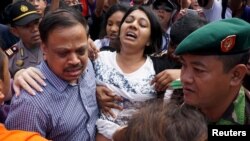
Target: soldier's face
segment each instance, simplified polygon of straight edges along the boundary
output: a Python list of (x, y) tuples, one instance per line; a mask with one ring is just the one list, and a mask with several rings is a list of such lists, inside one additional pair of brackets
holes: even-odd
[(23, 26), (19, 26), (13, 27), (13, 30), (12, 30), (16, 36), (18, 36), (23, 42), (25, 46), (29, 48), (34, 46), (35, 45), (40, 44), (41, 42), (38, 26), (39, 24), (39, 19), (34, 21), (33, 21), (29, 23), (28, 24)]
[(80, 24), (78, 24), (71, 27), (69, 27), (57, 28), (50, 32), (47, 43), (42, 43), (42, 47), (44, 52), (47, 63), (50, 68), (57, 76), (66, 81), (71, 83), (75, 83), (85, 69), (88, 61), (88, 52), (87, 54), (88, 48), (88, 39), (86, 29)]
[(202, 110), (207, 109), (211, 109), (216, 108), (220, 106), (220, 104), (224, 104), (232, 95), (231, 91), (233, 81), (232, 76), (232, 72), (230, 71), (226, 73), (223, 69), (223, 64), (221, 60), (219, 60), (217, 56), (207, 56), (193, 55), (187, 54), (181, 56), (182, 69), (181, 70), (181, 80), (183, 85), (184, 101), (188, 104), (201, 108)]

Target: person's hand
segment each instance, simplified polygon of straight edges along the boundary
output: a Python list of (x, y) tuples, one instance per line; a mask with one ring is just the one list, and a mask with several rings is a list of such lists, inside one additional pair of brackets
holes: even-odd
[(33, 67), (29, 67), (29, 68), (20, 70), (15, 74), (14, 79), (13, 87), (16, 94), (18, 96), (20, 93), (21, 88), (22, 88), (32, 95), (35, 95), (35, 91), (33, 90), (39, 91), (43, 91), (40, 85), (45, 86), (46, 86), (46, 84), (43, 79), (46, 79), (42, 73), (38, 69)]
[(112, 112), (111, 108), (114, 108), (120, 110), (124, 109), (120, 106), (114, 103), (116, 101), (120, 101), (124, 100), (120, 97), (114, 94), (113, 94), (111, 90), (104, 86), (98, 86), (96, 87), (97, 99), (98, 103), (101, 108), (102, 112), (106, 115), (112, 115), (110, 116), (115, 117), (114, 113)]
[(88, 40), (88, 55), (91, 60), (95, 60), (98, 56), (98, 53), (99, 51), (96, 47), (92, 39), (90, 37)]
[(5, 96), (0, 90), (0, 105), (4, 103), (4, 100)]
[(151, 84), (155, 84), (155, 87), (156, 91), (165, 91), (169, 86), (169, 85), (172, 81), (177, 79), (180, 78), (180, 69), (167, 69), (163, 71), (159, 73), (158, 73), (152, 81)]

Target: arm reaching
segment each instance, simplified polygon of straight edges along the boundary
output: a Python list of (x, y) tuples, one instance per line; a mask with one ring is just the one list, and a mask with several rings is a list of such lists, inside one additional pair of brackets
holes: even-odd
[(46, 86), (46, 84), (43, 79), (46, 79), (43, 75), (38, 69), (33, 67), (28, 67), (30, 68), (20, 70), (15, 74), (14, 78), (13, 87), (16, 94), (18, 96), (20, 93), (21, 88), (25, 89), (29, 94), (34, 95), (35, 95), (35, 91), (33, 90), (39, 91), (43, 91), (41, 87), (41, 85), (44, 86)]
[(122, 98), (118, 96), (113, 94), (112, 91), (107, 88), (108, 87), (102, 86), (97, 86), (96, 94), (98, 103), (101, 108), (102, 112), (106, 115), (111, 115), (113, 117), (115, 116), (111, 109), (112, 108), (119, 109), (117, 110), (122, 110), (122, 107), (121, 107), (114, 103), (114, 101), (122, 101)]
[(159, 73), (158, 73), (152, 81), (151, 84), (155, 84), (155, 87), (156, 91), (165, 91), (169, 86), (169, 85), (172, 81), (180, 78), (180, 74), (181, 70), (179, 69), (167, 69), (163, 71)]

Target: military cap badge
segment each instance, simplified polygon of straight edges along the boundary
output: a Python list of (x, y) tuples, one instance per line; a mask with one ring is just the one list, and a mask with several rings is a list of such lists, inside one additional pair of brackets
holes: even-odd
[(27, 6), (23, 5), (20, 6), (20, 11), (23, 12), (25, 12), (29, 10)]
[(221, 41), (221, 51), (223, 52), (227, 52), (231, 50), (235, 45), (236, 35), (230, 35), (228, 36), (224, 39)]

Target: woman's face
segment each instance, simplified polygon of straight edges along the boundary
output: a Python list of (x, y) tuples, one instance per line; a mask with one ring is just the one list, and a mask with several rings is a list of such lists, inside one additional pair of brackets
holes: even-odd
[(114, 13), (108, 18), (106, 28), (107, 37), (112, 40), (116, 39), (118, 37), (119, 29), (120, 24), (122, 19), (124, 15), (124, 12), (120, 11), (118, 11)]
[(142, 48), (144, 51), (145, 47), (150, 45), (151, 27), (151, 24), (148, 17), (147, 16), (143, 11), (139, 10), (135, 10), (128, 15), (124, 21), (121, 26), (120, 35), (120, 40), (122, 47), (131, 47), (136, 48), (141, 50)]

